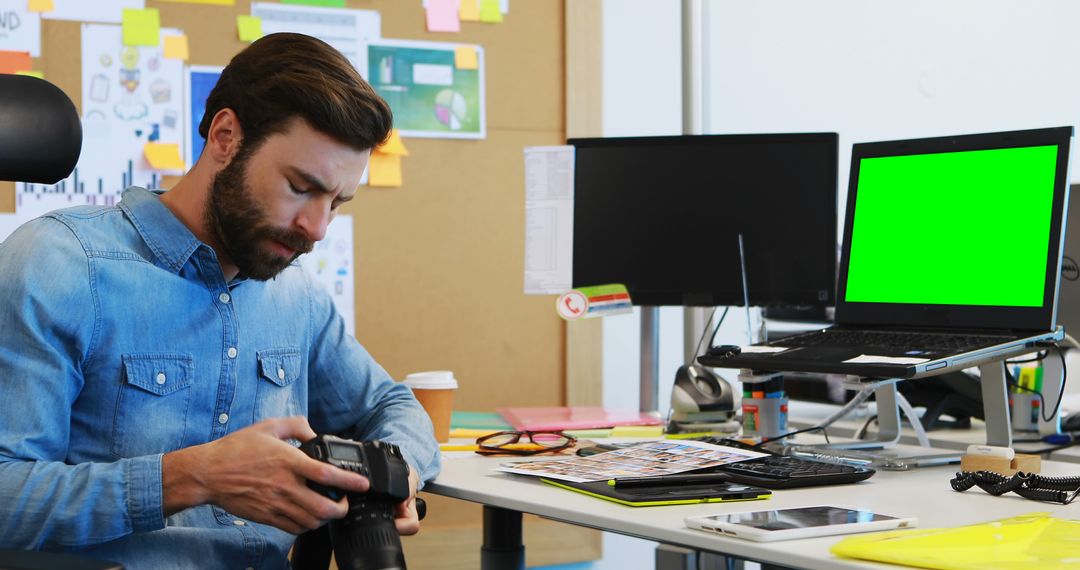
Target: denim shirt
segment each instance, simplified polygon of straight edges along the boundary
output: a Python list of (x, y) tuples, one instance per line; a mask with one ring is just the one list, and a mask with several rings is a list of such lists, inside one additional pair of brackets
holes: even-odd
[(227, 284), (213, 249), (196, 238), (151, 192), (131, 187), (117, 207), (79, 207), (51, 213), (24, 225), (0, 245), (0, 476), (0, 547), (58, 550), (122, 562), (129, 568), (285, 568), (294, 536), (269, 526), (243, 521), (214, 505), (195, 506), (165, 519), (162, 508), (162, 454), (211, 441), (266, 418), (306, 415), (315, 432), (395, 442), (423, 481), (435, 477), (440, 465), (430, 421), (407, 387), (395, 383), (347, 331), (328, 294), (294, 264), (268, 282), (240, 279)]

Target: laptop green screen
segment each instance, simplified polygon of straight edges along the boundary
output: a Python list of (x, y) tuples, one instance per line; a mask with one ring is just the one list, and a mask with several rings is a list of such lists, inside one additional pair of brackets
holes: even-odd
[(1056, 145), (866, 158), (859, 164), (846, 287), (845, 301), (856, 302), (1038, 307), (1043, 304), (1058, 149)]

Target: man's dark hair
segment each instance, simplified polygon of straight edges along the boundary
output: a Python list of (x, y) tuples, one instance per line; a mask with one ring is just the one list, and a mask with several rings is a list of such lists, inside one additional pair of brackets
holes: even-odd
[(388, 136), (392, 126), (392, 114), (388, 105), (359, 74), (351, 63), (338, 51), (319, 39), (297, 33), (274, 33), (259, 39), (233, 57), (222, 73), (206, 101), (205, 112), (199, 126), (199, 134), (206, 139), (213, 118), (221, 109), (230, 108), (237, 114), (243, 134), (243, 148), (251, 153), (270, 135), (284, 131), (293, 118), (301, 117), (315, 129), (356, 150), (369, 150), (381, 144)]

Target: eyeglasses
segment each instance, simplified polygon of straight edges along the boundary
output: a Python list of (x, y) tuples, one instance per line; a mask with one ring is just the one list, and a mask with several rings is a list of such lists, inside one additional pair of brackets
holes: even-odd
[[(576, 443), (576, 438), (558, 431), (504, 431), (490, 434), (481, 437), (476, 440), (478, 447), (477, 453), (484, 455), (498, 454), (531, 455), (557, 452), (572, 446)], [(527, 439), (527, 443), (522, 440)]]

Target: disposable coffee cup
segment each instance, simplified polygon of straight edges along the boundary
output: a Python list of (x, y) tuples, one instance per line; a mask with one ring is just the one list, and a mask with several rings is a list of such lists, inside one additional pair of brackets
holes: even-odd
[(429, 371), (409, 374), (402, 382), (410, 388), (431, 419), (433, 425), (435, 438), (439, 442), (447, 442), (449, 438), (454, 392), (458, 388), (458, 384), (451, 371)]

